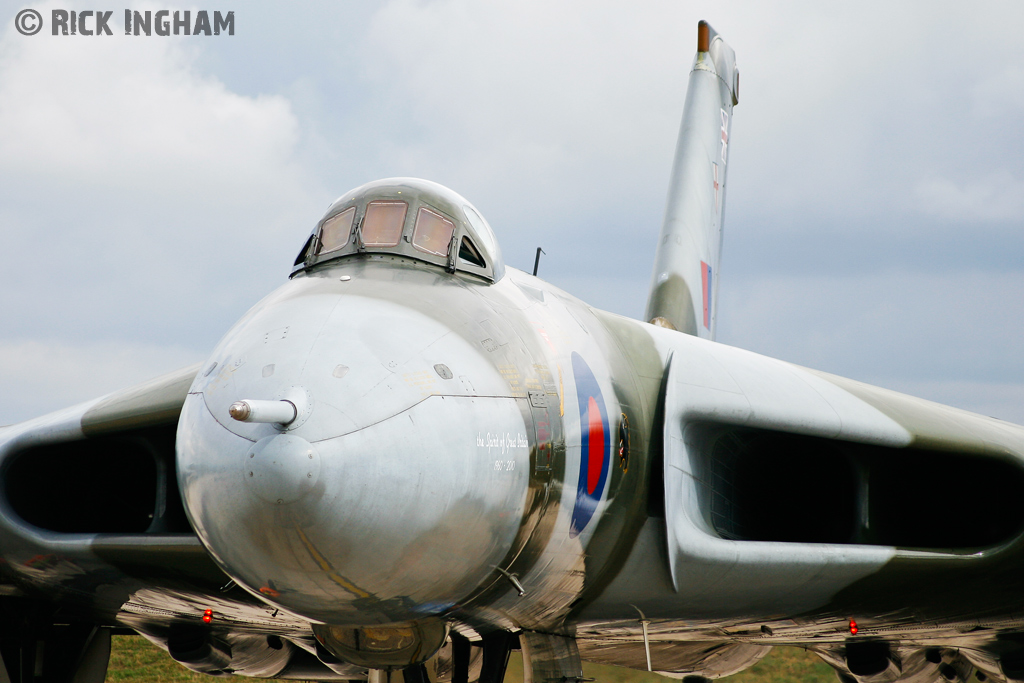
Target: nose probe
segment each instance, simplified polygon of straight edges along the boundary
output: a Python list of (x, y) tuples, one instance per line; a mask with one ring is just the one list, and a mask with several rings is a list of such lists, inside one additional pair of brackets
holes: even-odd
[(296, 419), (298, 412), (296, 405), (289, 400), (259, 400), (247, 399), (234, 402), (229, 408), (229, 413), (232, 418), (241, 422), (258, 423), (266, 423), (288, 425)]

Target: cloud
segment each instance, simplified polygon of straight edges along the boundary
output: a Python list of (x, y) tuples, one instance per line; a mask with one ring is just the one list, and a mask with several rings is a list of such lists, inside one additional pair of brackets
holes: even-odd
[(914, 188), (913, 195), (917, 209), (928, 215), (958, 222), (995, 221), (1024, 221), (1024, 182), (1016, 178), (1007, 171), (989, 174), (984, 178), (956, 182), (945, 178), (938, 178), (922, 181)]
[(7, 424), (37, 416), (58, 408), (73, 405), (152, 378), (202, 360), (202, 356), (193, 350), (174, 345), (167, 346), (117, 341), (88, 342), (81, 344), (59, 340), (0, 340), (0, 424)]
[(718, 312), (721, 341), (789, 361), (884, 386), (895, 383), (966, 382), (1024, 384), (1024, 362), (1016, 342), (1024, 335), (1024, 273), (986, 271), (923, 273), (893, 269), (868, 275), (798, 273), (768, 277), (741, 277), (723, 281)]
[[(373, 105), (392, 126), (381, 135), (392, 142), (381, 153), (397, 167), (417, 169), (445, 180), (479, 204), (496, 206), (498, 224), (520, 212), (533, 216), (524, 230), (544, 231), (555, 224), (567, 231), (579, 220), (599, 214), (605, 206), (627, 200), (653, 181), (665, 187), (691, 53), (690, 41), (675, 40), (672, 19), (682, 16), (682, 10), (665, 3), (632, 7), (627, 20), (608, 20), (618, 9), (610, 3), (574, 1), (556, 4), (529, 1), (512, 6), (494, 2), (468, 3), (445, 0), (430, 3), (396, 0), (384, 4), (372, 19), (365, 40), (366, 53), (374, 56), (361, 65)], [(510, 194), (522, 197), (517, 207), (504, 202)], [(653, 156), (662, 161), (653, 173), (647, 161)], [(654, 228), (662, 207), (658, 206), (649, 217)], [(670, 73), (679, 80), (665, 82)], [(566, 214), (576, 214), (566, 225)]]
[[(9, 249), (32, 248), (44, 229), (47, 244), (68, 244), (104, 258), (128, 267), (148, 252), (161, 251), (164, 261), (202, 261), (203, 247), (229, 248), (240, 256), (250, 256), (252, 245), (279, 247), (280, 228), (305, 207), (310, 224), (321, 204), (310, 212), (310, 196), (320, 192), (316, 182), (301, 162), (302, 128), (288, 100), (279, 94), (238, 95), (205, 68), (208, 60), (202, 37), (125, 37), (114, 14), (112, 36), (21, 36), (9, 25), (0, 40), (0, 205), (10, 225), (4, 234)], [(235, 226), (244, 228), (244, 239), (225, 239)], [(294, 252), (301, 244), (301, 227), (292, 238)], [(47, 19), (50, 4), (40, 8)]]
[[(299, 161), (300, 125), (286, 97), (273, 94), (244, 96), (231, 91), (216, 76), (203, 71), (202, 38), (152, 38), (124, 36), (119, 29), (110, 37), (20, 36), (10, 25), (0, 40), (0, 191), (7, 220), (21, 222), (5, 232), (5, 238), (37, 239), (34, 222), (48, 220), (46, 237), (71, 238), (87, 232), (94, 252), (116, 254), (126, 263), (144, 248), (159, 248), (172, 258), (210, 238), (211, 224), (244, 223), (246, 239), (233, 245), (235, 250), (275, 235), (282, 214), (307, 205), (313, 181)], [(99, 219), (103, 229), (83, 231), (81, 225)]]
[[(203, 357), (237, 317), (287, 276), (291, 262), (328, 198), (302, 161), (303, 129), (288, 100), (280, 94), (239, 95), (211, 72), (203, 38), (125, 37), (115, 12), (112, 36), (20, 36), (9, 23), (0, 37), (0, 265), (5, 285), (0, 291), (1, 345), (37, 343), (80, 359), (81, 381), (68, 378), (69, 385), (82, 386), (98, 376), (85, 359), (90, 348), (100, 354), (95, 366), (125, 379), (103, 355), (111, 343), (141, 349), (160, 367), (160, 349), (167, 349), (167, 359)], [(45, 354), (26, 349), (25, 373), (50, 377)], [(21, 394), (45, 394), (51, 387), (24, 385)], [(54, 390), (47, 405), (58, 408), (67, 392)], [(131, 377), (146, 378), (140, 363)], [(43, 405), (43, 399), (9, 406)], [(48, 19), (51, 4), (38, 7)]]
[(230, 92), (217, 78), (200, 72), (201, 53), (192, 41), (127, 37), (118, 29), (111, 37), (51, 36), (44, 32), (30, 38), (19, 35), (9, 26), (0, 44), (0, 177), (24, 187), (45, 181), (47, 190), (98, 188), (151, 195), (188, 195), (191, 201), (244, 202), (257, 190), (279, 194), (294, 190), (296, 168), (292, 156), (298, 140), (298, 123), (287, 100), (277, 95), (246, 97)]

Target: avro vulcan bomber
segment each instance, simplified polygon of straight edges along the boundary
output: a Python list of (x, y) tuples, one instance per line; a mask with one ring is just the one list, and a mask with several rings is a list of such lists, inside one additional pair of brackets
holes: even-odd
[(739, 103), (739, 76), (732, 48), (701, 22), (646, 315), (638, 321), (594, 309), (565, 291), (504, 264), (495, 233), (471, 202), (439, 184), (407, 177), (373, 181), (339, 197), (302, 245), (289, 278), (231, 327), (203, 364), (0, 431), (0, 652), (9, 680), (98, 683), (104, 678), (112, 633), (139, 633), (194, 671), (284, 679), (381, 681), (400, 670), (408, 683), (501, 683), (510, 650), (522, 650), (527, 682), (582, 681), (581, 660), (607, 663), (697, 680), (720, 678), (752, 665), (777, 644), (807, 647), (833, 666), (844, 683), (1024, 681), (1024, 428), (715, 343), (718, 273), (734, 107)]

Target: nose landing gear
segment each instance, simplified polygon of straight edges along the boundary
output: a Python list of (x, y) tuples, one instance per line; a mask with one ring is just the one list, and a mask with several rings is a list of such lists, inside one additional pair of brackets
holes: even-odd
[[(487, 634), (479, 644), (483, 651), (483, 659), (477, 683), (503, 683), (511, 650), (522, 649), (524, 672), (524, 683), (548, 683), (555, 681), (562, 683), (579, 683), (592, 680), (584, 678), (579, 651), (574, 638), (560, 635), (526, 631), (515, 634), (505, 631)], [(453, 666), (451, 683), (470, 683), (470, 665), (472, 658), (472, 647), (476, 645), (458, 634), (451, 633)]]

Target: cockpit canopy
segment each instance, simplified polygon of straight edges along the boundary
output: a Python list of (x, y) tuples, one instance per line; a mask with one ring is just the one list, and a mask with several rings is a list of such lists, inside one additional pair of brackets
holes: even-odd
[(423, 261), (443, 267), (453, 273), (457, 271), (478, 276), (492, 282), (499, 280), (505, 272), (499, 247), (490, 227), (477, 210), (459, 194), (439, 184), (415, 178), (390, 178), (371, 182), (350, 191), (334, 202), (307, 241), (295, 262), (293, 273), (325, 261), (362, 254), (389, 254)]

